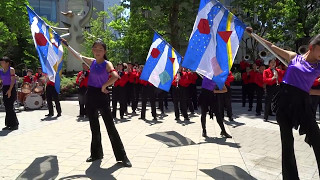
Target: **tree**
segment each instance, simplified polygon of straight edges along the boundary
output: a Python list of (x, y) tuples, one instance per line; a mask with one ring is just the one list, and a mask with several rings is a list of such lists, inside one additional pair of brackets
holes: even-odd
[(30, 68), (35, 68), (39, 63), (33, 43), (32, 37), (30, 32), (29, 21), (25, 4), (29, 4), (27, 0), (2, 0), (0, 4), (0, 56), (9, 56), (13, 60), (16, 67), (18, 71), (26, 66)]
[(130, 58), (140, 62), (144, 62), (152, 42), (153, 30), (157, 31), (160, 34), (179, 52), (183, 54), (186, 49), (190, 35), (192, 31), (193, 26), (197, 13), (198, 5), (198, 1), (192, 0), (129, 0), (125, 1), (130, 3), (130, 21), (129, 31), (130, 37)]
[[(239, 10), (234, 13), (246, 23), (254, 28), (258, 34), (265, 37), (269, 40), (276, 43), (284, 44), (294, 50), (296, 41), (297, 40), (303, 37), (307, 37), (313, 34), (317, 34), (319, 31), (319, 24), (320, 26), (319, 17), (319, 11), (320, 2), (317, 0), (272, 0), (268, 1), (262, 0), (238, 0), (233, 2), (233, 5)], [(251, 51), (251, 55), (254, 55), (257, 48), (258, 43), (251, 39), (252, 47), (247, 51)]]
[(127, 19), (122, 15), (124, 10), (123, 6), (116, 5), (110, 8), (109, 10), (111, 14), (114, 19), (109, 23), (105, 24), (104, 20), (110, 18), (110, 15), (105, 11), (97, 12), (97, 18), (90, 21), (90, 25), (91, 27), (89, 32), (85, 32), (85, 40), (84, 44), (85, 50), (84, 54), (88, 56), (93, 56), (91, 51), (92, 45), (97, 39), (100, 39), (107, 44), (107, 50), (108, 60), (114, 63), (123, 62), (128, 62), (128, 49), (126, 46), (126, 40), (128, 24)]

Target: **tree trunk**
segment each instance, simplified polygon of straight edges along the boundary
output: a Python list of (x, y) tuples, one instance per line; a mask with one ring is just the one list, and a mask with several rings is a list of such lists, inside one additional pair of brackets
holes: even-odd
[(179, 35), (179, 27), (178, 22), (179, 12), (179, 8), (180, 2), (178, 1), (173, 1), (169, 18), (170, 26), (170, 32), (171, 30), (170, 37), (171, 45), (178, 51), (180, 50)]

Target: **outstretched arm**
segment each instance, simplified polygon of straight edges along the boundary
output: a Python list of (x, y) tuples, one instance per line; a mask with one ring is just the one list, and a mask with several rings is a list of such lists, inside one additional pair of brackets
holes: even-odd
[[(277, 54), (281, 57), (285, 59), (288, 63), (297, 55), (295, 52), (291, 51), (285, 50), (276, 46), (272, 43), (268, 41), (257, 35), (264, 43), (268, 46)], [(251, 33), (253, 33), (253, 29), (251, 27), (247, 27), (246, 30), (246, 31), (251, 37)]]
[(78, 60), (85, 63), (88, 67), (90, 67), (94, 59), (95, 58), (92, 58), (86, 57), (82, 55), (71, 47), (72, 46), (69, 46), (66, 40), (62, 38), (61, 37), (62, 43), (62, 44), (66, 46), (68, 48), (69, 52), (71, 52), (76, 58)]

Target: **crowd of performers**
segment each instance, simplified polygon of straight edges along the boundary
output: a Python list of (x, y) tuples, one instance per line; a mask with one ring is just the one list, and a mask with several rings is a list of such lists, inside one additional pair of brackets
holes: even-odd
[[(261, 115), (262, 109), (262, 98), (265, 91), (266, 93), (264, 115), (264, 119), (268, 121), (268, 116), (275, 112), (277, 121), (280, 127), (282, 150), (282, 171), (283, 179), (299, 179), (294, 153), (292, 128), (299, 129), (299, 134), (306, 134), (306, 142), (313, 147), (319, 170), (320, 168), (320, 145), (319, 141), (320, 131), (315, 119), (315, 110), (319, 103), (318, 100), (311, 100), (316, 96), (320, 96), (319, 83), (320, 68), (319, 64), (320, 54), (320, 33), (310, 41), (309, 50), (305, 55), (299, 55), (294, 52), (284, 50), (261, 38), (273, 51), (290, 63), (287, 69), (282, 64), (277, 64), (276, 60), (270, 60), (266, 70), (262, 62), (249, 65), (244, 61), (241, 62), (243, 85), (243, 105), (245, 107), (247, 96), (249, 100), (249, 111), (252, 111), (254, 94), (257, 95), (256, 115)], [(106, 44), (99, 40), (95, 42), (92, 47), (93, 58), (83, 56), (70, 47), (64, 39), (64, 44), (68, 49), (79, 61), (84, 62), (82, 71), (78, 73), (77, 81), (79, 88), (80, 116), (88, 116), (92, 135), (91, 146), (91, 156), (85, 161), (90, 162), (103, 158), (100, 127), (98, 118), (100, 112), (108, 133), (116, 159), (122, 162), (124, 166), (131, 167), (132, 165), (127, 156), (118, 132), (113, 121), (117, 116), (117, 103), (120, 103), (120, 120), (128, 111), (128, 105), (131, 105), (132, 113), (136, 114), (139, 96), (141, 94), (142, 104), (140, 119), (146, 119), (146, 101), (150, 101), (152, 117), (157, 121), (156, 105), (155, 100), (157, 94), (159, 101), (159, 108), (164, 115), (164, 109), (168, 107), (167, 93), (156, 89), (151, 83), (139, 79), (143, 66), (135, 64), (125, 63), (118, 64), (115, 69), (106, 56)], [(231, 93), (230, 82), (234, 80), (231, 71), (223, 88), (219, 89), (212, 80), (203, 77), (202, 82), (201, 94), (197, 98), (196, 82), (199, 75), (180, 67), (172, 83), (171, 92), (173, 101), (176, 121), (180, 121), (180, 113), (185, 121), (189, 121), (188, 109), (193, 115), (196, 108), (201, 106), (201, 114), (202, 136), (207, 137), (206, 122), (206, 116), (208, 112), (212, 119), (214, 113), (221, 130), (221, 135), (227, 138), (232, 138), (226, 131), (223, 123), (225, 109), (230, 121), (233, 121), (231, 103)], [(17, 95), (15, 87), (16, 82), (14, 68), (10, 67), (11, 60), (6, 57), (2, 57), (0, 74), (3, 84), (3, 97), (6, 110), (5, 126), (4, 130), (17, 130), (19, 123), (13, 108), (13, 104)], [(57, 93), (52, 82), (48, 81), (46, 87), (49, 112), (48, 117), (53, 115), (52, 99), (56, 101), (57, 113), (61, 116), (61, 109)], [(110, 99), (108, 87), (112, 87), (112, 111), (110, 107)], [(33, 82), (30, 70), (24, 81)], [(253, 31), (250, 27), (245, 30), (250, 35)], [(34, 79), (41, 79), (38, 72)]]

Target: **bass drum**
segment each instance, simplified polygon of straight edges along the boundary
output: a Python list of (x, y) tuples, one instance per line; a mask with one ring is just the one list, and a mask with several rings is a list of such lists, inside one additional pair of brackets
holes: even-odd
[(24, 102), (25, 108), (30, 109), (40, 109), (42, 107), (43, 103), (42, 97), (38, 94), (29, 94), (26, 98)]

